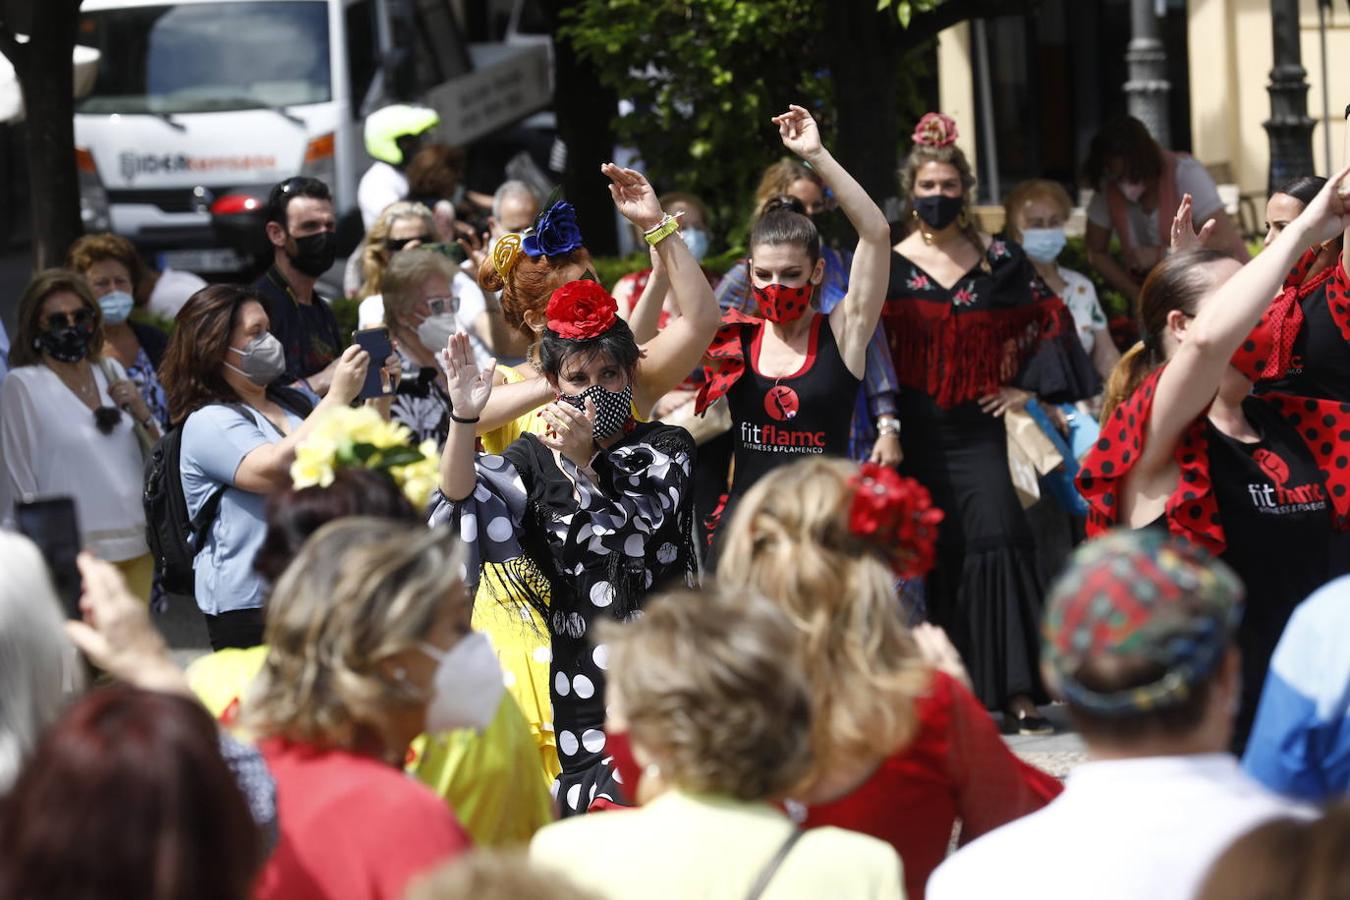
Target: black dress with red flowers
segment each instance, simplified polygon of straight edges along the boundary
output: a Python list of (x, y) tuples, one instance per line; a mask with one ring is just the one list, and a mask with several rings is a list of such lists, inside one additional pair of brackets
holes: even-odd
[[(1347, 474), (1333, 475), (1337, 446), (1328, 438), (1340, 425), (1315, 418), (1318, 402), (1306, 399), (1249, 397), (1243, 401), (1243, 414), (1260, 439), (1250, 444), (1224, 434), (1202, 415), (1186, 429), (1173, 454), (1179, 477), (1161, 518), (1148, 527), (1163, 527), (1216, 553), (1238, 573), (1246, 587), (1246, 608), (1237, 638), (1243, 654), (1243, 696), (1234, 741), (1239, 747), (1245, 742), (1274, 647), (1294, 607), (1330, 577), (1329, 537), (1350, 509), (1346, 488)], [(1141, 453), (1160, 368), (1112, 413), (1095, 448), (1083, 459), (1077, 483), (1089, 505), (1088, 534), (1096, 535), (1118, 523), (1122, 486)]]
[(882, 317), (901, 387), (899, 403), (905, 453), (901, 471), (923, 483), (946, 514), (939, 535), (937, 564), (926, 580), (925, 591), (930, 618), (947, 630), (969, 668), (977, 697), (989, 708), (1002, 708), (1013, 695), (1025, 694), (1044, 699), (1038, 671), (1039, 625), (1045, 581), (1036, 561), (1034, 539), (1009, 475), (1004, 420), (982, 412), (977, 400), (1009, 383), (1056, 402), (1088, 398), (1099, 390), (1099, 380), (1077, 337), (1068, 311), (1041, 280), (1017, 244), (994, 239), (981, 262), (948, 289), (900, 253), (893, 253), (889, 290)]

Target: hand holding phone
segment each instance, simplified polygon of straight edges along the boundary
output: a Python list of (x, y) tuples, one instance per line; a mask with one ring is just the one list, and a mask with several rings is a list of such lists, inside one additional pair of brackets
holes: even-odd
[(384, 368), (385, 361), (394, 353), (388, 327), (380, 326), (372, 328), (359, 330), (353, 334), (353, 342), (367, 352), (369, 360), (365, 381), (357, 398), (362, 400), (386, 396), (392, 393), (389, 377)]

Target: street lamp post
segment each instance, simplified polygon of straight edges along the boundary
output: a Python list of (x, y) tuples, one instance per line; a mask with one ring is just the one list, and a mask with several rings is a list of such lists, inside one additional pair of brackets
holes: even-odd
[(1271, 118), (1264, 124), (1269, 140), (1268, 192), (1272, 192), (1280, 185), (1295, 177), (1313, 174), (1312, 132), (1316, 122), (1307, 114), (1307, 91), (1306, 71), (1301, 64), (1301, 54), (1298, 0), (1270, 0), (1274, 61), (1268, 88), (1271, 102)]
[(1128, 65), (1129, 79), (1124, 85), (1129, 113), (1143, 123), (1162, 147), (1171, 147), (1168, 108), (1170, 85), (1166, 77), (1166, 53), (1159, 37), (1158, 18), (1154, 0), (1131, 0), (1132, 37), (1125, 56)]

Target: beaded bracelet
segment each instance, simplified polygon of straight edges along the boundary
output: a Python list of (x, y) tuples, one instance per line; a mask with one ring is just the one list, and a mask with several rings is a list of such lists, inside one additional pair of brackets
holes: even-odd
[(652, 228), (644, 232), (645, 240), (651, 245), (655, 245), (679, 229), (679, 214), (674, 215), (666, 213), (660, 222)]

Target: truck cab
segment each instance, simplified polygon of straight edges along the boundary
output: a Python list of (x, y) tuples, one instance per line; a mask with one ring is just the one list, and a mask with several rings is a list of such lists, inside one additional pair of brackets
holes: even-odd
[(547, 105), (553, 93), (547, 47), (469, 44), (463, 41), (449, 0), (128, 0), (85, 0), (80, 11), (77, 41), (102, 53), (93, 90), (76, 105), (75, 128), (83, 220), (87, 231), (114, 230), (156, 256), (158, 265), (206, 273), (236, 273), (249, 264), (239, 247), (225, 245), (211, 221), (223, 197), (263, 197), (273, 184), (298, 173), (318, 178), (331, 185), (340, 219), (355, 210), (357, 181), (371, 162), (361, 140), (363, 116), (387, 103), (408, 100), (434, 105), (443, 118), (435, 139), (461, 144)]

